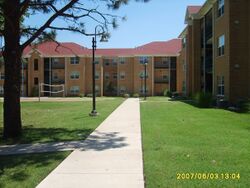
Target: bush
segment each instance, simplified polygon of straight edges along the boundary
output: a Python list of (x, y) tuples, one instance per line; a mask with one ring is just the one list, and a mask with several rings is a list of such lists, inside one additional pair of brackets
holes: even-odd
[(79, 93), (79, 97), (82, 98), (85, 96), (82, 92), (80, 95)]
[(122, 96), (125, 98), (129, 98), (131, 96), (127, 93), (126, 93)]
[(172, 97), (172, 92), (167, 89), (165, 91), (164, 89), (163, 95), (166, 97)]
[(134, 93), (133, 96), (135, 98), (139, 98), (139, 94), (138, 93)]
[(239, 109), (239, 112), (246, 113), (250, 112), (250, 100), (239, 100), (237, 103), (236, 107)]
[(87, 93), (86, 97), (93, 97), (92, 93), (88, 94)]
[(36, 87), (35, 85), (32, 89), (31, 96), (33, 97), (37, 97), (39, 95), (39, 91), (38, 86)]
[(211, 93), (208, 93), (202, 92), (197, 94), (196, 93), (195, 100), (196, 102), (199, 107), (204, 108), (208, 108), (212, 106), (213, 98)]

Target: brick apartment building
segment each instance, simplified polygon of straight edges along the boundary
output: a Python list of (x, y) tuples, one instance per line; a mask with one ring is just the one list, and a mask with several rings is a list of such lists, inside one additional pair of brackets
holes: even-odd
[[(182, 44), (180, 39), (163, 42), (154, 42), (132, 49), (96, 49), (96, 92), (101, 96), (111, 96), (122, 95), (126, 93), (131, 94), (137, 93), (144, 94), (144, 62), (147, 61), (147, 88), (147, 95), (162, 95), (165, 90), (176, 91), (176, 64), (178, 53)], [(63, 43), (59, 46), (53, 42), (46, 42), (38, 45), (26, 48), (23, 54), (24, 61), (22, 65), (22, 73), (21, 96), (31, 96), (38, 95), (38, 87), (39, 83), (44, 83), (52, 85), (56, 85), (63, 84), (65, 88), (65, 96), (71, 96), (83, 94), (92, 94), (92, 51), (75, 43)], [(4, 67), (2, 66), (0, 70), (1, 79), (0, 84), (0, 93), (3, 94)], [(54, 96), (62, 96), (62, 93), (59, 94), (51, 94)], [(43, 90), (51, 90), (46, 85)], [(45, 96), (52, 96), (49, 93), (44, 93)]]
[(178, 58), (177, 69), (177, 92), (191, 95), (201, 91), (210, 92), (215, 96), (234, 102), (240, 99), (250, 98), (250, 12), (250, 0), (207, 0), (203, 6), (188, 6), (186, 13), (185, 22), (187, 25), (183, 32), (179, 36), (182, 40), (182, 49)]

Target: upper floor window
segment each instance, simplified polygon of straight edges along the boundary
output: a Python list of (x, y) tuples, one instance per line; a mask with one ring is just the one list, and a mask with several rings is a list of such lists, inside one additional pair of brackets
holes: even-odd
[(106, 72), (105, 74), (105, 78), (107, 81), (110, 77), (110, 74)]
[(120, 72), (120, 79), (123, 80), (125, 79), (125, 72)]
[(99, 64), (100, 59), (99, 58), (95, 58), (95, 62), (93, 63), (98, 64)]
[(145, 56), (141, 56), (143, 57), (139, 57), (139, 61), (141, 65), (142, 64), (148, 63), (149, 59), (149, 57)]
[(112, 59), (112, 64), (113, 66), (117, 66), (117, 59)]
[(218, 17), (221, 17), (224, 13), (224, 0), (218, 0)]
[(126, 60), (126, 58), (124, 57), (120, 57), (119, 60), (120, 64), (125, 64)]
[(99, 72), (96, 72), (95, 75), (95, 80), (99, 80), (100, 75)]
[(34, 71), (37, 71), (38, 69), (38, 59), (34, 59)]
[(169, 81), (169, 78), (167, 74), (165, 73), (162, 74), (162, 79), (166, 81)]
[(70, 78), (73, 79), (79, 79), (80, 75), (81, 74), (77, 71), (73, 71), (72, 73), (71, 71)]
[(225, 35), (223, 35), (219, 37), (218, 40), (218, 56), (220, 56), (224, 55), (225, 45)]
[(4, 80), (5, 78), (5, 77), (4, 73), (0, 72), (0, 80)]
[(79, 57), (71, 57), (70, 60), (70, 64), (79, 64)]
[(182, 40), (182, 48), (185, 48), (186, 46), (186, 38), (185, 36)]
[[(145, 71), (141, 71), (139, 74), (139, 76), (142, 80), (143, 79), (145, 78)], [(148, 70), (146, 73), (146, 78), (148, 78), (149, 76)]]
[(217, 95), (220, 96), (224, 96), (224, 91), (225, 93), (224, 89), (225, 90), (224, 80), (224, 76), (217, 76)]
[(104, 59), (103, 61), (105, 66), (109, 66), (109, 59)]
[(113, 73), (113, 79), (117, 79), (117, 73)]

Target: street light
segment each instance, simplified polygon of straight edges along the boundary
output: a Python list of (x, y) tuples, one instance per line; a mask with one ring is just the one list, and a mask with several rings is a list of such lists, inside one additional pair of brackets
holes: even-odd
[[(96, 74), (95, 69), (95, 51), (97, 46), (96, 45), (96, 38), (97, 34), (98, 36), (102, 35), (101, 36), (100, 42), (106, 42), (108, 41), (106, 32), (105, 31), (103, 27), (104, 26), (98, 25), (95, 27), (95, 31), (94, 36), (92, 39), (92, 110), (90, 114), (88, 115), (93, 116), (97, 116), (98, 114), (96, 110), (96, 100), (95, 83), (95, 72)], [(102, 31), (103, 32), (99, 32), (97, 33), (98, 26)]]
[(147, 76), (147, 65), (148, 63), (146, 59), (144, 61), (144, 100), (146, 100), (147, 92), (146, 86), (147, 86), (146, 82)]

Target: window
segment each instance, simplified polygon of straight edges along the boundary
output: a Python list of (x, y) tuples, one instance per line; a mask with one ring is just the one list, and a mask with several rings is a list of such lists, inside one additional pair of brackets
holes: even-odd
[(54, 64), (58, 64), (59, 63), (59, 59), (57, 58), (52, 58), (52, 63)]
[(107, 66), (109, 66), (109, 59), (104, 59), (103, 62), (104, 60), (104, 65)]
[(113, 79), (117, 79), (117, 73), (113, 73)]
[(95, 87), (95, 91), (97, 94), (100, 90), (100, 88), (97, 84)]
[(0, 95), (3, 95), (4, 93), (4, 87), (2, 86), (0, 86)]
[(141, 65), (142, 64), (148, 63), (149, 59), (149, 57), (145, 56), (141, 57), (139, 57), (139, 61)]
[(96, 72), (95, 75), (95, 80), (99, 80), (99, 76), (100, 78), (99, 73), (100, 72)]
[(120, 79), (123, 80), (125, 79), (125, 72), (120, 72)]
[(74, 65), (79, 64), (79, 57), (71, 57), (70, 60), (70, 64)]
[(70, 78), (73, 79), (79, 79), (80, 75), (81, 74), (77, 71), (73, 71), (72, 73), (71, 71)]
[(58, 75), (55, 71), (53, 74), (53, 79), (56, 80), (58, 79)]
[(168, 75), (164, 74), (163, 73), (162, 78), (163, 80), (168, 81), (169, 79)]
[(162, 64), (167, 65), (169, 65), (170, 59), (169, 57), (163, 57), (162, 60)]
[(38, 81), (39, 82), (37, 77), (35, 77), (34, 80), (34, 85), (38, 85)]
[(0, 80), (4, 80), (5, 78), (5, 77), (4, 73), (0, 72)]
[(220, 56), (224, 55), (225, 41), (225, 35), (223, 35), (219, 37), (218, 40), (218, 56)]
[(110, 77), (110, 74), (106, 72), (105, 74), (105, 78), (107, 81)]
[[(143, 84), (142, 88), (140, 88), (140, 92), (141, 94), (145, 93), (145, 89), (143, 88), (145, 88)], [(148, 87), (146, 87), (146, 94), (148, 91)]]
[(112, 59), (112, 64), (113, 66), (117, 66), (117, 59)]
[[(145, 75), (145, 71), (141, 71), (139, 75), (140, 78), (143, 79), (144, 79)], [(149, 77), (148, 70), (146, 73), (146, 78), (148, 78)]]
[(124, 86), (120, 86), (120, 93), (122, 94), (126, 92), (126, 87)]
[(95, 63), (96, 65), (99, 64), (99, 60), (100, 62), (99, 58), (95, 58)]
[(185, 36), (182, 40), (182, 48), (185, 48), (186, 46), (186, 38)]
[(225, 88), (224, 83), (224, 76), (217, 76), (217, 96), (224, 96), (224, 92)]
[(34, 71), (38, 71), (38, 59), (34, 59)]
[(125, 64), (126, 60), (125, 57), (120, 57), (119, 60), (120, 64)]
[(72, 86), (70, 89), (70, 93), (73, 94), (78, 94), (80, 90), (79, 86)]
[(221, 17), (224, 13), (224, 0), (218, 0), (218, 17)]

